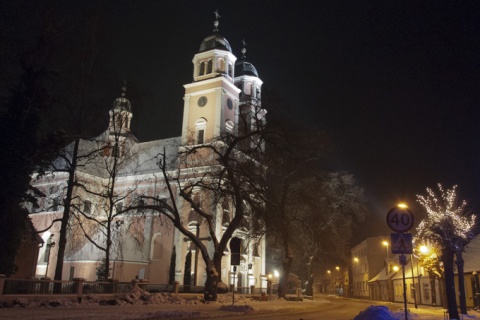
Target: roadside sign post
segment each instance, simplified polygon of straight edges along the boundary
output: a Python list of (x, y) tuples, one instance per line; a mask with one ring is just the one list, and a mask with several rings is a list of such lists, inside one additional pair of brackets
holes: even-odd
[[(405, 265), (407, 264), (407, 260), (405, 254), (412, 254), (413, 250), (412, 239), (412, 235), (408, 231), (413, 227), (414, 221), (414, 216), (412, 211), (405, 206), (400, 206), (400, 205), (389, 210), (386, 217), (387, 224), (391, 230), (395, 232), (391, 234), (391, 250), (393, 254), (400, 254), (399, 262), (402, 266), (403, 288), (403, 293), (405, 316), (405, 320), (408, 320), (408, 316), (406, 292), (407, 288), (405, 278)], [(413, 272), (412, 274), (412, 281), (413, 279)]]

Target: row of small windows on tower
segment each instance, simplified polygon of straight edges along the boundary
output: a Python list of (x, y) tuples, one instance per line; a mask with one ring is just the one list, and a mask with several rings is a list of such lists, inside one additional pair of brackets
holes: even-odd
[[(215, 72), (226, 74), (233, 78), (233, 66), (232, 64), (228, 64), (228, 68), (223, 58), (219, 58), (217, 61), (215, 68)], [(213, 64), (214, 63), (212, 59), (210, 59), (206, 61), (201, 61), (199, 64), (199, 71), (198, 76), (202, 76), (205, 75), (210, 74), (214, 71)]]
[[(195, 143), (197, 144), (201, 144), (205, 143), (205, 136), (207, 120), (203, 118), (199, 119), (195, 122)], [(230, 120), (226, 120), (225, 123), (225, 128), (226, 132), (230, 133), (233, 132), (234, 128), (234, 123)]]

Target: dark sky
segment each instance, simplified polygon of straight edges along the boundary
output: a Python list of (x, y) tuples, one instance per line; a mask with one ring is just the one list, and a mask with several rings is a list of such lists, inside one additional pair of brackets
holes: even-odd
[(345, 1), (341, 0), (319, 1), (85, 1), (69, 1), (57, 10), (63, 19), (88, 16), (102, 3), (99, 16), (97, 57), (95, 61), (95, 75), (93, 95), (105, 113), (119, 94), (123, 78), (128, 81), (128, 96), (132, 99), (134, 116), (133, 131), (141, 141), (180, 135), (183, 104), (183, 85), (192, 81), (192, 59), (203, 39), (212, 33), (213, 11), (217, 8), (221, 16), (219, 29), (229, 42), (238, 58), (243, 37), (247, 42), (247, 59), (255, 65), (264, 84), (262, 90), (291, 108), (291, 119), (326, 130), (332, 141), (334, 151), (330, 168), (352, 172), (364, 188), (373, 213), (382, 220), (388, 209), (401, 200), (413, 204), (416, 195), (440, 182), (449, 187), (458, 183), (462, 197), (475, 208), (479, 208), (480, 164), (480, 1), (370, 1)]

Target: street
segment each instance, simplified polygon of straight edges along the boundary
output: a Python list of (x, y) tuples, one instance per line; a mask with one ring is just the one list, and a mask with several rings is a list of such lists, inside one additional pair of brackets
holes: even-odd
[[(141, 319), (157, 320), (164, 319), (227, 319), (231, 320), (260, 319), (274, 319), (309, 320), (318, 319), (345, 320), (352, 319), (362, 311), (373, 305), (382, 305), (374, 301), (340, 298), (333, 296), (317, 296), (314, 301), (293, 302), (281, 300), (275, 300), (266, 302), (250, 301), (237, 302), (233, 307), (230, 303), (220, 302), (208, 304), (198, 302), (192, 303), (135, 305), (117, 306), (81, 305), (66, 307), (4, 308), (0, 308), (0, 319), (63, 320), (83, 320), (87, 319), (118, 320), (122, 319), (126, 320)], [(443, 319), (443, 309), (421, 306), (417, 310), (411, 304), (409, 308), (414, 320), (432, 320)], [(401, 311), (403, 306), (399, 303), (390, 303), (386, 305), (403, 319)]]

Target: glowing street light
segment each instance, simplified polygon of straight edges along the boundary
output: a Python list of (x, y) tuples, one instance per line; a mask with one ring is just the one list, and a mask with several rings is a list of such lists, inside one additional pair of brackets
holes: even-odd
[(421, 247), (420, 245), (420, 249), (419, 247), (421, 253), (423, 254), (427, 254), (429, 252), (429, 248), (427, 246), (423, 245)]

